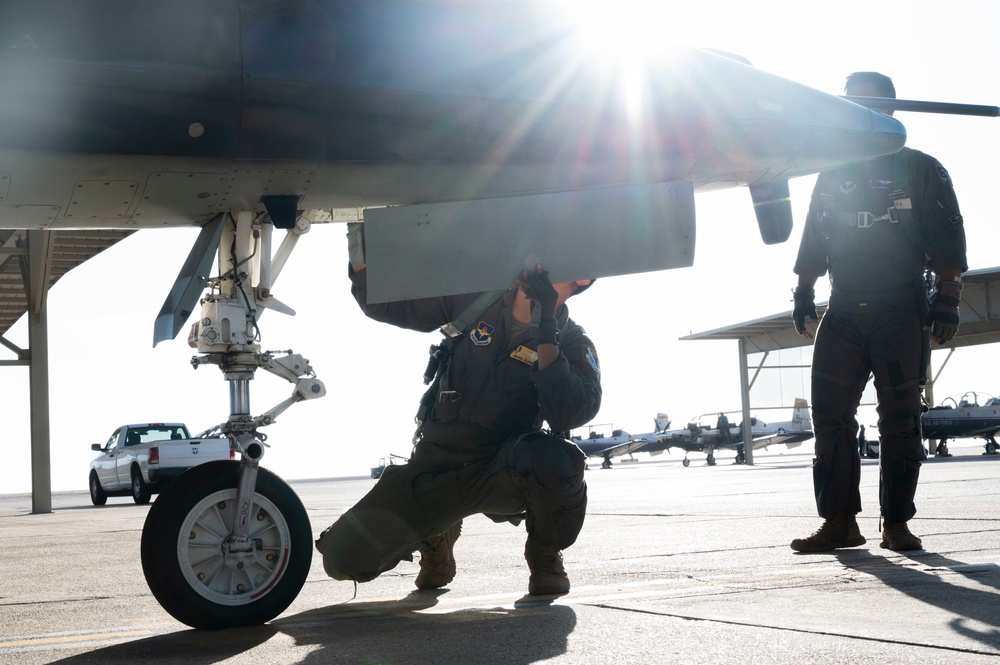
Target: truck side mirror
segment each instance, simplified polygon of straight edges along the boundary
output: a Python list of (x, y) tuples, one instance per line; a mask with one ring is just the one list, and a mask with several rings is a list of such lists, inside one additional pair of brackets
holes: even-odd
[(100, 452), (104, 450), (103, 446), (101, 444), (97, 443), (93, 443), (91, 446), (91, 450)]

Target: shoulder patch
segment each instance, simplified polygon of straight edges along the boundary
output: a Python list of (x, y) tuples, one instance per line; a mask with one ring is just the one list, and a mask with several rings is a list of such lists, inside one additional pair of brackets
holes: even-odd
[(600, 369), (599, 362), (595, 349), (593, 347), (589, 347), (586, 352), (585, 357), (588, 363), (591, 367), (596, 373), (600, 373)]
[(472, 342), (476, 346), (486, 346), (490, 344), (492, 340), (492, 335), (495, 330), (495, 326), (489, 324), (483, 321), (480, 321), (475, 328), (469, 331), (469, 336)]
[(850, 194), (856, 190), (857, 184), (853, 179), (845, 179), (841, 184), (839, 188), (840, 192), (844, 194)]
[(951, 181), (950, 175), (944, 166), (940, 164), (936, 164), (937, 173), (942, 183), (949, 186), (953, 186), (952, 179)]

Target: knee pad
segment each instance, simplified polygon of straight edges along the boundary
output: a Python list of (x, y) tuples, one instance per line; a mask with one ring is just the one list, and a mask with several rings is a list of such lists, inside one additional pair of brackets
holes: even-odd
[(421, 514), (414, 501), (411, 488), (414, 472), (405, 465), (390, 473), (386, 473), (371, 491), (322, 533), (316, 544), (317, 549), (323, 556), (324, 570), (333, 579), (365, 582), (394, 567), (412, 552), (418, 542), (428, 535), (430, 529), (423, 522)]
[(891, 437), (895, 439), (920, 439), (920, 421), (917, 415), (900, 414), (880, 419), (878, 424), (880, 433), (883, 437)]

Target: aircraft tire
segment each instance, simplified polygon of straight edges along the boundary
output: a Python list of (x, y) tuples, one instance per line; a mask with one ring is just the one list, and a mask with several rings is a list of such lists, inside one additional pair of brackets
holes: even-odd
[(992, 442), (988, 442), (986, 445), (986, 452), (989, 456), (997, 453), (998, 449), (1000, 449), (996, 443)]
[(141, 473), (138, 469), (133, 469), (132, 474), (131, 491), (134, 502), (139, 505), (144, 505), (149, 503), (151, 496), (151, 491), (148, 485), (143, 479)]
[(106, 504), (108, 496), (102, 487), (98, 478), (96, 472), (92, 471), (90, 475), (89, 482), (90, 495), (93, 505), (97, 506), (101, 506)]
[(686, 458), (685, 457), (682, 461), (682, 463), (684, 467), (688, 467), (690, 464), (690, 460)]
[(141, 560), (148, 587), (161, 606), (176, 619), (194, 628), (211, 630), (262, 624), (276, 617), (292, 603), (304, 584), (310, 568), (313, 547), (311, 527), (305, 508), (293, 490), (280, 478), (263, 468), (258, 469), (249, 536), (259, 540), (251, 554), (224, 554), (223, 547), (235, 521), (237, 485), (241, 463), (225, 460), (202, 464), (183, 473), (160, 494), (147, 515), (141, 539)]
[(602, 469), (608, 469), (612, 468), (612, 465), (610, 461), (606, 460), (602, 462)]

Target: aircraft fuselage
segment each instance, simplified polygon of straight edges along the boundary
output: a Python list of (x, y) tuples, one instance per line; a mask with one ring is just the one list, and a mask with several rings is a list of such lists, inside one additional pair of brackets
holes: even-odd
[(265, 0), (179, 0), (155, 4), (96, 0), (58, 0), (18, 4), (5, 10), (0, 43), (0, 228), (152, 227), (202, 224), (221, 211), (262, 208), (260, 198), (269, 194), (296, 195), (300, 209), (343, 208), (469, 200), (686, 180), (698, 191), (779, 181), (898, 150), (906, 140), (902, 125), (891, 118), (714, 53), (681, 47), (651, 59), (630, 94), (628, 74), (589, 49), (572, 30), (565, 6), (534, 2), (478, 3), (316, 0), (308, 3), (276, 3)]

